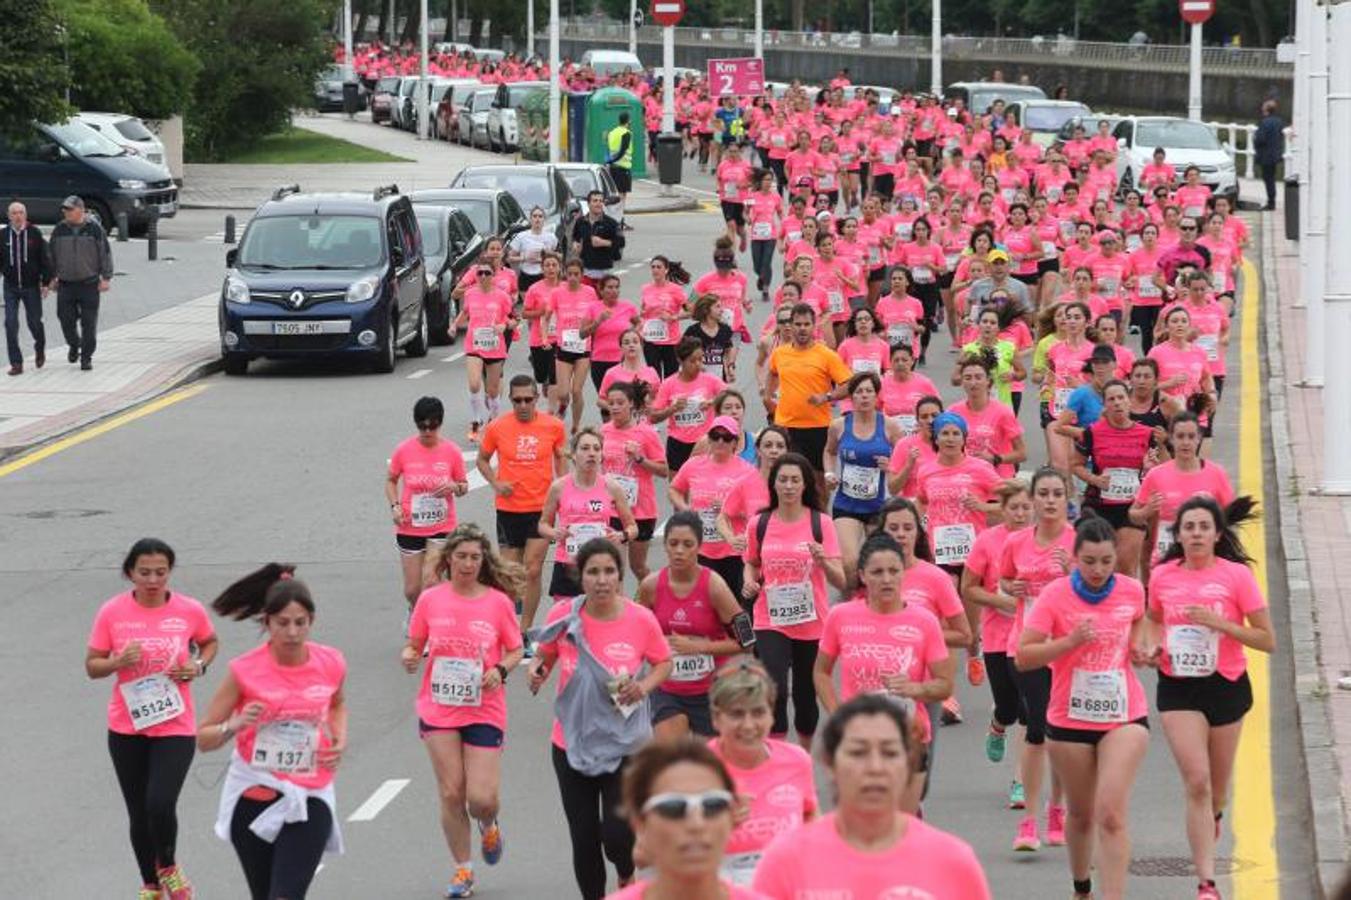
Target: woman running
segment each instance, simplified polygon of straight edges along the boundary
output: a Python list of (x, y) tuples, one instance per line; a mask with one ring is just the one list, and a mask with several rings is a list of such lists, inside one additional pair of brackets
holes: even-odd
[[(1094, 345), (1085, 333), (1091, 314), (1088, 305), (1082, 302), (1075, 301), (1063, 304), (1064, 333), (1062, 339), (1050, 345), (1046, 350), (1044, 367), (1038, 369), (1034, 361), (1034, 377), (1050, 387), (1048, 411), (1050, 420), (1057, 419), (1067, 404), (1073, 390), (1084, 382), (1084, 367), (1093, 351)], [(1049, 464), (1062, 471), (1068, 471), (1071, 448), (1069, 438), (1047, 427), (1046, 434), (1049, 452)]]
[(608, 369), (603, 377), (598, 391), (597, 404), (605, 417), (609, 415), (607, 398), (610, 388), (616, 384), (643, 384), (646, 389), (645, 396), (654, 396), (660, 385), (661, 377), (655, 369), (644, 362), (642, 354), (642, 345), (639, 331), (634, 328), (628, 328), (619, 336), (619, 344), (621, 356), (618, 364)]
[(774, 735), (784, 737), (789, 727), (787, 709), (790, 687), (794, 708), (794, 725), (799, 743), (809, 748), (819, 717), (812, 672), (829, 599), (827, 583), (841, 591), (846, 585), (837, 535), (832, 520), (822, 512), (812, 467), (802, 455), (790, 452), (777, 461), (769, 473), (770, 493), (769, 506), (752, 517), (748, 525), (742, 597), (755, 598), (754, 617), (758, 654), (774, 680), (778, 696), (775, 705)]
[(623, 355), (619, 340), (624, 332), (637, 326), (641, 320), (637, 306), (629, 301), (620, 299), (620, 277), (612, 274), (600, 278), (600, 302), (593, 312), (592, 324), (589, 329), (592, 344), (590, 374), (593, 386), (599, 394), (604, 377), (610, 369), (618, 365)]
[[(918, 219), (914, 224), (912, 242), (900, 244), (893, 248), (891, 262), (906, 267), (910, 275), (913, 293), (921, 302), (925, 314), (921, 336), (921, 348), (920, 365), (924, 364), (930, 338), (936, 326), (941, 300), (937, 279), (946, 272), (946, 258), (941, 247), (930, 240), (931, 230), (928, 220)], [(949, 321), (950, 335), (955, 342), (957, 326), (956, 321)]]
[(869, 307), (863, 306), (852, 311), (846, 331), (847, 336), (838, 347), (837, 352), (846, 365), (855, 373), (868, 373), (880, 375), (889, 367), (890, 345), (878, 334), (879, 324), (876, 314)]
[(513, 236), (506, 249), (507, 263), (518, 271), (519, 290), (525, 292), (543, 277), (542, 264), (545, 254), (556, 253), (558, 246), (557, 236), (552, 230), (546, 231), (545, 226), (547, 215), (544, 209), (537, 205), (529, 210), (529, 227)]
[(532, 283), (525, 291), (521, 315), (529, 324), (529, 355), (532, 373), (541, 390), (552, 397), (555, 377), (555, 342), (557, 338), (557, 327), (551, 313), (551, 295), (561, 284), (562, 258), (558, 253), (546, 252), (542, 255), (539, 265), (542, 277)]
[(649, 421), (655, 425), (670, 418), (666, 441), (666, 458), (671, 472), (676, 474), (689, 458), (696, 443), (711, 428), (714, 417), (712, 410), (714, 398), (727, 387), (723, 380), (703, 370), (703, 346), (697, 338), (685, 337), (677, 346), (677, 357), (681, 366), (677, 372), (662, 381), (648, 415)]
[(691, 511), (675, 512), (666, 523), (663, 541), (669, 565), (641, 580), (636, 600), (654, 613), (673, 653), (670, 678), (653, 692), (651, 699), (654, 736), (664, 741), (694, 733), (708, 738), (714, 734), (710, 711), (708, 693), (714, 671), (730, 656), (755, 644), (751, 622), (726, 582), (717, 573), (698, 562), (704, 532), (699, 516)]
[(730, 415), (715, 418), (708, 432), (709, 453), (691, 457), (671, 480), (668, 496), (674, 510), (695, 512), (702, 524), (699, 563), (717, 572), (739, 597), (741, 588), (742, 564), (739, 554), (723, 538), (716, 525), (722, 502), (732, 488), (742, 479), (755, 476), (755, 467), (737, 455), (735, 451), (742, 434), (740, 425)]
[[(740, 437), (734, 450), (735, 455), (753, 465), (757, 462), (754, 437), (745, 427), (744, 420), (746, 406), (744, 395), (739, 391), (729, 387), (720, 392), (714, 399), (713, 410), (715, 417), (728, 416), (736, 422)], [(707, 434), (697, 442), (692, 455), (708, 454), (710, 448), (710, 441)]]
[[(1162, 318), (1166, 339), (1152, 347), (1147, 358), (1155, 360), (1159, 368), (1159, 391), (1183, 405), (1185, 409), (1201, 414), (1212, 411), (1218, 399), (1217, 389), (1207, 351), (1191, 341), (1194, 334), (1190, 313), (1186, 305), (1174, 305)], [(1208, 425), (1203, 428), (1203, 437), (1209, 436), (1210, 430)]]
[[(669, 478), (669, 472), (661, 439), (653, 427), (642, 419), (649, 387), (643, 382), (612, 383), (604, 396), (611, 419), (601, 427), (602, 445), (602, 468), (606, 477), (620, 487), (633, 513), (637, 530), (636, 538), (627, 542), (629, 568), (639, 582), (648, 574), (648, 549), (655, 531), (657, 512), (655, 478)], [(616, 517), (609, 524), (614, 531), (622, 530), (622, 522)]]
[(703, 294), (694, 301), (691, 312), (692, 322), (684, 332), (682, 338), (699, 340), (703, 353), (702, 368), (704, 372), (728, 383), (734, 383), (737, 351), (733, 330), (724, 320), (720, 299), (715, 294)]
[(471, 819), (479, 824), (482, 860), (490, 866), (499, 863), (505, 846), (498, 820), (502, 749), (507, 721), (505, 681), (524, 656), (523, 644), (512, 598), (522, 593), (524, 573), (520, 566), (500, 560), (487, 537), (477, 526), (465, 523), (451, 532), (440, 568), (448, 579), (426, 590), (417, 601), (400, 661), (407, 672), (416, 675), (426, 653), (427, 665), (420, 682), (416, 704), (419, 734), (428, 753), (439, 790), (441, 827), (455, 866), (446, 897), (472, 897), (475, 882), (471, 852)]
[(692, 296), (698, 298), (710, 294), (719, 297), (718, 318), (745, 342), (749, 342), (749, 335), (745, 323), (745, 315), (751, 311), (752, 305), (748, 295), (748, 279), (736, 266), (736, 256), (732, 240), (724, 235), (715, 241), (713, 255), (714, 271), (704, 275), (694, 283)]
[(891, 366), (889, 372), (882, 380), (881, 401), (882, 408), (888, 419), (898, 425), (904, 437), (913, 436), (918, 430), (916, 407), (921, 398), (938, 395), (938, 389), (927, 376), (914, 372), (914, 353), (909, 343), (892, 347), (890, 354)]
[(925, 312), (921, 301), (909, 293), (910, 279), (909, 271), (902, 266), (894, 266), (890, 272), (890, 293), (877, 300), (875, 311), (880, 320), (887, 341), (891, 348), (908, 347), (913, 355), (920, 342), (919, 338), (925, 329)]
[(936, 417), (930, 426), (936, 458), (932, 462), (920, 467), (916, 475), (916, 496), (925, 515), (930, 546), (933, 550), (935, 562), (956, 580), (978, 534), (986, 527), (988, 516), (998, 512), (998, 504), (993, 501), (993, 491), (1003, 480), (990, 462), (967, 454), (968, 425), (960, 415), (947, 411)]
[[(754, 444), (756, 472), (754, 476), (741, 479), (724, 496), (716, 523), (719, 534), (731, 547), (739, 558), (745, 551), (747, 543), (746, 531), (749, 519), (769, 505), (769, 474), (774, 464), (788, 452), (789, 438), (788, 432), (780, 426), (768, 425), (757, 436)], [(737, 596), (748, 613), (754, 605), (737, 590)]]
[(645, 360), (664, 378), (674, 374), (678, 368), (675, 350), (680, 335), (679, 322), (683, 315), (686, 297), (682, 286), (689, 284), (690, 276), (678, 262), (673, 262), (663, 254), (652, 257), (650, 265), (651, 281), (643, 286), (641, 293), (641, 330)]
[(576, 433), (580, 427), (584, 409), (582, 401), (584, 387), (590, 365), (591, 341), (587, 335), (594, 329), (599, 300), (593, 288), (583, 282), (583, 266), (579, 258), (567, 261), (564, 271), (567, 280), (550, 295), (550, 314), (557, 331), (554, 406), (560, 419), (566, 419), (568, 405), (572, 405), (572, 432)]
[(1244, 648), (1271, 654), (1275, 646), (1274, 630), (1261, 589), (1250, 568), (1252, 562), (1238, 536), (1237, 527), (1252, 514), (1252, 502), (1244, 497), (1222, 507), (1212, 496), (1196, 495), (1182, 503), (1173, 522), (1177, 540), (1151, 574), (1149, 611), (1153, 647), (1159, 671), (1156, 705), (1186, 792), (1186, 830), (1199, 883), (1197, 900), (1220, 900), (1215, 884), (1215, 851), (1244, 719), (1253, 702)]
[(1051, 668), (1051, 696), (1047, 724), (1051, 761), (1063, 787), (1068, 807), (1066, 835), (1075, 900), (1089, 900), (1092, 895), (1091, 873), (1096, 861), (1104, 900), (1123, 899), (1130, 856), (1130, 836), (1127, 821), (1131, 789), (1148, 746), (1148, 702), (1133, 667), (1146, 661), (1143, 649), (1145, 591), (1139, 580), (1117, 573), (1114, 529), (1104, 520), (1090, 516), (1079, 522), (1074, 541), (1075, 563), (1068, 576), (1046, 586), (1025, 619), (1015, 663), (1022, 672)]
[(177, 861), (177, 801), (193, 759), (196, 728), (191, 682), (204, 674), (218, 652), (218, 641), (204, 608), (196, 599), (169, 590), (169, 579), (177, 559), (172, 548), (161, 540), (144, 537), (133, 544), (122, 563), (122, 574), (133, 586), (103, 603), (95, 617), (87, 645), (85, 669), (91, 680), (115, 676), (115, 684), (107, 708), (109, 752), (128, 813), (132, 847), (141, 879), (138, 900), (191, 900), (194, 890)]
[(253, 900), (304, 898), (325, 852), (343, 853), (343, 842), (337, 819), (334, 777), (348, 743), (348, 717), (344, 686), (347, 664), (340, 650), (309, 640), (317, 609), (307, 585), (294, 577), (294, 566), (270, 563), (229, 586), (211, 605), (218, 614), (239, 621), (254, 618), (267, 631), (267, 642), (233, 659), (197, 731), (197, 748), (208, 753), (237, 738), (225, 777), (215, 828), (216, 836), (233, 844)]
[(1227, 473), (1218, 462), (1200, 457), (1202, 430), (1196, 414), (1182, 411), (1171, 419), (1168, 428), (1168, 444), (1171, 448), (1173, 458), (1154, 467), (1146, 473), (1128, 514), (1132, 522), (1147, 527), (1153, 536), (1149, 544), (1153, 549), (1152, 562), (1157, 565), (1168, 553), (1175, 542), (1174, 524), (1182, 504), (1191, 497), (1203, 494), (1210, 496), (1226, 508), (1234, 499), (1235, 493)]
[(1012, 477), (1021, 463), (1027, 459), (1027, 450), (1018, 419), (1011, 408), (993, 397), (994, 372), (988, 355), (983, 353), (962, 355), (957, 364), (958, 381), (965, 396), (963, 400), (951, 406), (949, 411), (962, 417), (968, 427), (967, 454), (986, 460), (1004, 477)]
[(822, 757), (829, 771), (837, 802), (836, 809), (776, 841), (764, 854), (753, 881), (753, 888), (772, 900), (792, 900), (809, 896), (896, 897), (934, 897), (985, 900), (992, 897), (981, 866), (971, 846), (903, 811), (902, 800), (920, 764), (919, 729), (905, 711), (890, 698), (864, 693), (841, 706), (831, 715), (823, 734)]
[[(552, 760), (570, 836), (575, 879), (583, 900), (599, 900), (605, 895), (607, 857), (614, 866), (621, 888), (633, 882), (633, 834), (619, 815), (622, 770), (627, 758), (651, 738), (647, 697), (668, 678), (672, 667), (669, 647), (652, 612), (622, 595), (622, 561), (618, 548), (604, 539), (591, 539), (578, 550), (577, 563), (583, 592), (573, 600), (553, 605), (546, 626), (537, 636), (539, 644), (535, 662), (528, 672), (528, 689), (536, 695), (556, 667), (560, 674), (551, 739)], [(602, 714), (614, 721), (600, 723), (595, 718)], [(575, 678), (582, 689), (567, 690)]]
[(1021, 399), (1021, 387), (1015, 398), (1014, 387), (1028, 376), (1019, 355), (1019, 349), (1013, 340), (1004, 336), (1017, 311), (1011, 305), (998, 308), (986, 307), (977, 316), (977, 331), (975, 339), (961, 346), (962, 357), (954, 368), (951, 384), (962, 387), (963, 360), (974, 354), (986, 361), (994, 397), (998, 402), (1010, 408), (1016, 417)]
[(917, 399), (915, 409), (915, 432), (896, 443), (888, 468), (888, 491), (891, 495), (912, 498), (916, 497), (918, 492), (918, 473), (921, 468), (937, 459), (936, 443), (932, 423), (944, 412), (942, 400), (934, 393)]
[(775, 189), (772, 171), (760, 170), (752, 177), (754, 188), (746, 198), (744, 203), (749, 221), (753, 270), (756, 275), (756, 288), (760, 293), (762, 302), (768, 302), (774, 275), (773, 260), (775, 250), (782, 232), (784, 213), (783, 199)]
[(461, 304), (461, 310), (454, 323), (453, 328), (466, 327), (469, 338), (465, 362), (470, 402), (470, 428), (468, 438), (470, 442), (477, 443), (482, 425), (498, 415), (502, 373), (507, 353), (505, 335), (516, 327), (513, 297), (493, 284), (493, 266), (481, 263), (476, 266), (477, 282), (465, 290)]

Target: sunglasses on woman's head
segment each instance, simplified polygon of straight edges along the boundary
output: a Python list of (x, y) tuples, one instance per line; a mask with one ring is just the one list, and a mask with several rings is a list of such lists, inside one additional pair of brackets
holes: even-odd
[(730, 812), (734, 797), (727, 791), (719, 789), (695, 794), (678, 793), (674, 792), (658, 794), (648, 799), (642, 809), (643, 814), (654, 813), (667, 820), (676, 821), (689, 818), (693, 809), (699, 809), (702, 818), (708, 819)]

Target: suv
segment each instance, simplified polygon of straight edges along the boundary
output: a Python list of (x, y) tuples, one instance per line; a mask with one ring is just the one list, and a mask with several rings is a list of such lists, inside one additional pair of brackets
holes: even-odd
[(486, 86), (474, 90), (458, 107), (458, 122), (455, 128), (458, 142), (471, 147), (488, 146), (490, 142), (487, 129), (488, 115), (497, 94), (497, 87)]
[(1037, 86), (995, 82), (959, 82), (948, 85), (944, 90), (944, 99), (950, 101), (958, 99), (962, 100), (966, 109), (975, 114), (984, 114), (995, 101), (1001, 99), (1008, 103), (1016, 100), (1039, 99), (1047, 99), (1044, 91)]
[(486, 127), (489, 149), (493, 151), (515, 152), (518, 148), (520, 132), (518, 111), (528, 97), (548, 89), (548, 81), (525, 81), (499, 85), (492, 105), (487, 114)]
[(154, 165), (167, 166), (164, 146), (161, 140), (138, 118), (126, 114), (82, 111), (76, 114), (77, 120), (99, 132), (128, 151), (142, 157)]
[(486, 241), (465, 213), (454, 206), (415, 202), (414, 209), (423, 238), (426, 263), (426, 280), (428, 289), (426, 314), (430, 342), (434, 347), (454, 342), (448, 327), (461, 310), (451, 297), (452, 290), (478, 258)]
[(560, 251), (568, 247), (573, 223), (582, 213), (579, 202), (574, 196), (563, 173), (556, 166), (547, 164), (528, 164), (522, 165), (493, 164), (466, 167), (457, 174), (450, 186), (454, 188), (496, 188), (510, 192), (526, 215), (536, 204), (544, 210), (546, 217), (545, 228), (554, 232), (558, 238)]
[(387, 76), (379, 79), (373, 90), (370, 103), (371, 119), (372, 123), (390, 123), (392, 118), (392, 111), (395, 99), (398, 94), (402, 76)]
[(1007, 103), (1006, 112), (1016, 114), (1020, 127), (1033, 132), (1033, 141), (1043, 147), (1048, 147), (1056, 141), (1064, 126), (1072, 121), (1093, 115), (1088, 107), (1079, 101), (1031, 99), (1018, 99)]
[(227, 273), (221, 290), (219, 325), (224, 366), (227, 374), (242, 375), (253, 358), (291, 358), (330, 354), (350, 354), (369, 359), (379, 372), (393, 372), (397, 347), (403, 347), (411, 358), (427, 355), (428, 329), (425, 312), (425, 267), (421, 235), (411, 203), (394, 185), (377, 188), (370, 194), (301, 194), (297, 184), (280, 188), (254, 213), (239, 246), (226, 252)]
[(1211, 188), (1213, 194), (1228, 197), (1237, 209), (1239, 186), (1231, 147), (1220, 142), (1208, 126), (1184, 118), (1160, 116), (1124, 118), (1116, 124), (1113, 133), (1120, 148), (1116, 158), (1118, 182), (1122, 193), (1134, 187), (1143, 168), (1151, 162), (1154, 148), (1164, 148), (1166, 161), (1174, 167), (1179, 184), (1187, 167), (1194, 164), (1199, 170), (1201, 183)]

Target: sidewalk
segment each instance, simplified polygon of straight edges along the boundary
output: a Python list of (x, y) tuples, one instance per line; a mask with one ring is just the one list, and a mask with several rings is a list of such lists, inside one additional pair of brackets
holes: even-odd
[[(1347, 859), (1348, 801), (1351, 797), (1351, 691), (1338, 689), (1338, 680), (1351, 673), (1351, 569), (1351, 497), (1319, 496), (1316, 491), (1322, 469), (1324, 407), (1321, 389), (1301, 386), (1306, 343), (1305, 315), (1299, 299), (1299, 244), (1283, 238), (1283, 211), (1262, 215), (1262, 267), (1265, 283), (1265, 357), (1268, 367), (1268, 399), (1275, 461), (1283, 553), (1286, 560), (1300, 725), (1312, 804), (1316, 854), (1323, 885), (1330, 892), (1342, 880)], [(1351, 411), (1337, 410), (1334, 415), (1349, 415)]]
[[(179, 202), (185, 208), (255, 210), (280, 185), (297, 182), (305, 192), (363, 190), (394, 182), (405, 193), (415, 190), (446, 187), (461, 169), (469, 165), (512, 164), (515, 156), (468, 148), (444, 141), (419, 141), (413, 134), (390, 127), (371, 124), (368, 119), (349, 120), (339, 114), (295, 117), (294, 126), (413, 160), (405, 163), (375, 163), (290, 165), (187, 164)], [(639, 181), (625, 210), (630, 214), (665, 213), (697, 209), (697, 201), (685, 195), (662, 196), (656, 187)]]

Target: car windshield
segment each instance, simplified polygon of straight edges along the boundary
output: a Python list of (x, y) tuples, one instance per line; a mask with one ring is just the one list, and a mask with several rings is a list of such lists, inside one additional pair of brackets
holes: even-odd
[(1199, 123), (1179, 120), (1163, 122), (1141, 122), (1137, 127), (1135, 142), (1137, 146), (1160, 147), (1172, 149), (1201, 150), (1217, 150), (1221, 149), (1216, 138), (1209, 128)]
[(400, 77), (387, 77), (381, 79), (377, 82), (376, 89), (377, 92), (384, 92), (388, 93), (396, 90), (400, 81)]
[(519, 108), (525, 99), (538, 91), (543, 90), (537, 85), (531, 85), (522, 87), (513, 87), (509, 88), (508, 105), (513, 108)]
[(564, 171), (564, 176), (573, 194), (579, 197), (584, 197), (592, 190), (600, 189), (592, 172), (588, 170), (577, 170), (575, 171)]
[(1021, 124), (1035, 131), (1052, 132), (1058, 131), (1067, 121), (1078, 116), (1082, 116), (1088, 113), (1087, 107), (1081, 106), (1030, 106), (1025, 108), (1025, 121)]
[(128, 118), (116, 122), (114, 126), (119, 133), (128, 140), (143, 142), (153, 140), (153, 136), (138, 119)]
[(493, 235), (492, 220), (492, 201), (469, 199), (459, 199), (453, 202), (469, 218), (477, 233), (485, 235)]
[(968, 109), (983, 113), (998, 99), (1002, 99), (1007, 102), (1020, 99), (1040, 98), (1043, 96), (1038, 90), (1012, 85), (1007, 88), (999, 89), (973, 89), (970, 93), (970, 100), (968, 104)]
[(505, 190), (512, 194), (522, 208), (527, 210), (537, 205), (548, 211), (553, 210), (555, 205), (547, 177), (542, 174), (519, 174), (511, 171), (466, 171), (456, 186), (470, 188), (492, 188)]
[(442, 227), (440, 209), (417, 209), (416, 216), (423, 242), (424, 252), (427, 256), (433, 256), (440, 255), (443, 251), (445, 236)]
[(124, 155), (126, 150), (98, 131), (79, 121), (71, 120), (61, 125), (49, 126), (51, 134), (69, 151), (79, 157), (114, 157)]
[(344, 215), (287, 215), (257, 218), (250, 224), (239, 251), (238, 266), (245, 267), (288, 269), (328, 268), (335, 269), (362, 269), (377, 266), (382, 258), (381, 219), (370, 216)]
[(495, 96), (495, 91), (483, 91), (474, 95), (471, 109), (474, 112), (484, 112), (491, 109), (493, 100)]

